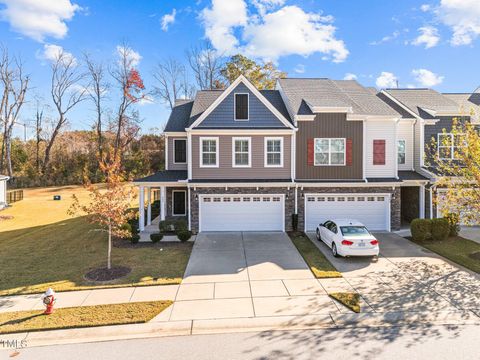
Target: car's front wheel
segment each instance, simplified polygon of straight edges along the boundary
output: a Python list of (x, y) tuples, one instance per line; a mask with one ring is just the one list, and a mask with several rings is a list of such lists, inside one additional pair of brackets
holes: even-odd
[(334, 242), (332, 242), (332, 253), (334, 257), (339, 257), (339, 255), (337, 249), (337, 248)]
[(322, 241), (319, 229), (317, 227), (316, 232), (316, 237), (318, 241)]

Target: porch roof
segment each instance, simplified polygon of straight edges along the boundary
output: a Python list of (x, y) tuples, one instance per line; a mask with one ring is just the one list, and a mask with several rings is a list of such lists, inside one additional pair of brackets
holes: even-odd
[(428, 181), (429, 179), (427, 178), (415, 171), (398, 171), (399, 178), (403, 181), (410, 180), (419, 180)]
[(186, 170), (163, 170), (165, 171), (160, 171), (154, 174), (143, 178), (135, 179), (134, 183), (140, 185), (144, 183), (168, 183), (183, 182), (187, 182), (188, 174)]

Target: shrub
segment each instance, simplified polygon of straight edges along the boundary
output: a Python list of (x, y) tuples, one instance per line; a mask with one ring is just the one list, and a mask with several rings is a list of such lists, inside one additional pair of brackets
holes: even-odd
[(187, 230), (179, 230), (176, 235), (181, 242), (185, 242), (189, 240), (190, 239), (192, 235), (191, 231)]
[(166, 220), (160, 221), (159, 225), (159, 229), (161, 233), (175, 233), (182, 230), (188, 230), (188, 226), (187, 222), (183, 219), (173, 220), (169, 219), (171, 220)]
[(411, 223), (411, 232), (413, 240), (418, 241), (424, 241), (429, 238), (431, 237), (431, 224), (430, 220), (426, 219), (414, 219)]
[(298, 214), (292, 214), (292, 225), (293, 231), (296, 231), (298, 228)]
[(431, 219), (431, 236), (433, 240), (439, 241), (443, 241), (447, 239), (450, 233), (450, 225), (448, 219), (442, 218)]
[(128, 231), (131, 235), (132, 233), (132, 228), (131, 224), (127, 223), (126, 223), (121, 226), (121, 230), (126, 231)]
[(155, 234), (150, 234), (150, 240), (154, 243), (156, 243), (162, 240), (163, 238), (163, 234), (161, 233), (153, 233)]
[(130, 239), (130, 240), (132, 244), (136, 244), (138, 243), (140, 239), (140, 235), (136, 234), (133, 234)]
[(128, 223), (131, 227), (131, 233), (134, 234), (138, 234), (139, 232), (139, 223), (137, 218), (133, 218), (129, 220)]
[(457, 236), (460, 230), (460, 224), (459, 226), (460, 221), (460, 218), (458, 214), (449, 213), (445, 218), (448, 220), (449, 224), (449, 236)]

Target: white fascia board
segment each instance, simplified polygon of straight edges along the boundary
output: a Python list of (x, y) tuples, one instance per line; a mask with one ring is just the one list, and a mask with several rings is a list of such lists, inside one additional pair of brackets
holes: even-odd
[(179, 187), (186, 186), (187, 184), (187, 180), (178, 180), (180, 181), (172, 182), (173, 181), (167, 182), (133, 182), (133, 185), (137, 186), (152, 187), (166, 186), (169, 187)]
[(314, 121), (315, 119), (315, 115), (295, 115), (294, 118), (295, 122), (302, 121)]
[(312, 105), (307, 102), (307, 104), (313, 113), (345, 113), (350, 114), (354, 113), (352, 107), (345, 107), (325, 106), (316, 106)]
[(395, 122), (400, 120), (402, 119), (397, 116), (393, 116), (377, 115), (347, 115), (347, 120), (352, 121), (384, 121)]
[(196, 129), (189, 130), (188, 134), (195, 135), (291, 135), (299, 130), (297, 128), (289, 129), (264, 129), (260, 128), (250, 129), (230, 129), (226, 128), (218, 129), (200, 129), (196, 128)]
[(181, 137), (185, 137), (187, 136), (187, 132), (165, 132), (163, 134), (167, 135), (165, 136), (175, 137), (173, 136), (178, 137), (176, 136)]
[(241, 82), (271, 111), (283, 124), (289, 128), (294, 128), (293, 124), (290, 123), (251, 83), (245, 76), (241, 75), (207, 108), (197, 120), (188, 128), (185, 130), (190, 130), (196, 127), (222, 102), (237, 86)]
[(295, 183), (293, 182), (259, 182), (257, 183), (253, 182), (249, 183), (248, 182), (238, 183), (226, 183), (228, 182), (220, 183), (216, 182), (212, 183), (208, 183), (204, 182), (200, 183), (195, 183), (195, 178), (192, 182), (187, 185), (191, 188), (201, 188), (208, 187), (206, 188), (216, 187), (220, 188), (243, 187), (263, 188), (278, 187), (293, 187)]
[(343, 183), (309, 183), (297, 182), (299, 188), (303, 188), (316, 187), (327, 187), (325, 188), (334, 187), (366, 187), (364, 188), (373, 187), (394, 187), (399, 186), (403, 183), (399, 181), (400, 182), (389, 182), (385, 183), (381, 182), (365, 182)]

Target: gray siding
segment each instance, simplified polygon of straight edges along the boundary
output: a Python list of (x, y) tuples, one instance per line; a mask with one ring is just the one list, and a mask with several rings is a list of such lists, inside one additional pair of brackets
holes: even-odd
[[(224, 128), (233, 127), (237, 128), (266, 127), (283, 128), (287, 127), (261, 102), (243, 83), (240, 83), (204, 120), (197, 128), (208, 128), (212, 127)], [(234, 120), (234, 93), (249, 93), (249, 121), (238, 121)]]
[[(310, 179), (363, 179), (363, 123), (360, 121), (346, 121), (346, 114), (336, 113), (329, 113), (327, 114), (317, 114), (314, 121), (299, 121), (298, 124), (299, 129), (297, 134), (296, 143), (296, 178), (301, 180)], [(309, 166), (307, 163), (307, 141), (311, 138), (341, 138), (352, 139), (352, 151), (353, 165), (349, 166)]]
[[(233, 135), (206, 136), (194, 135), (192, 138), (192, 178), (195, 179), (282, 179), (291, 179), (291, 135), (279, 136), (272, 135), (270, 136), (250, 136), (240, 135), (237, 137), (251, 137), (251, 168), (238, 168), (232, 167), (232, 139)], [(200, 162), (200, 154), (199, 141), (200, 137), (219, 137), (219, 168), (202, 168), (199, 166)], [(264, 137), (283, 137), (283, 157), (283, 167), (279, 168), (275, 167), (264, 167)]]
[[(168, 137), (168, 169), (171, 170), (187, 170), (187, 164), (174, 164), (174, 139), (183, 139), (187, 140), (187, 137)], [(187, 162), (188, 160), (188, 155), (187, 157)]]

